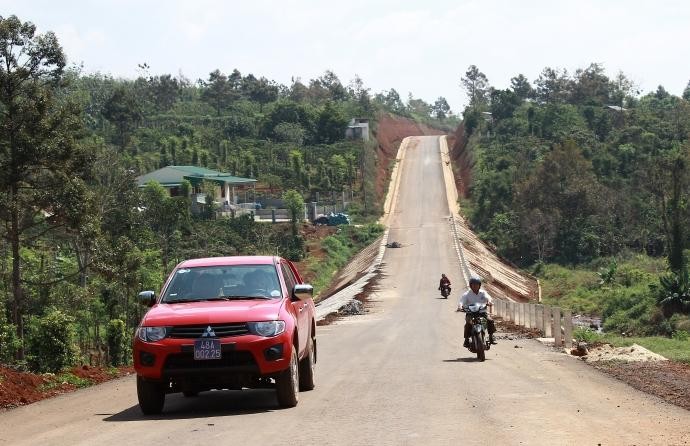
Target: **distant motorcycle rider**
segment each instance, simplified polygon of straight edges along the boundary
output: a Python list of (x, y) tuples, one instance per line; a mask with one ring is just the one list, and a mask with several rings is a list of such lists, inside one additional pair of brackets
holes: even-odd
[[(479, 278), (474, 277), (469, 280), (470, 289), (462, 295), (458, 303), (458, 307), (456, 311), (460, 311), (470, 305), (478, 303), (481, 304), (485, 304), (489, 307), (493, 306), (492, 299), (490, 295), (486, 291), (482, 290), (480, 292), (481, 282)], [(467, 313), (464, 329), (464, 347), (470, 347), (469, 338), (471, 335), (471, 330), (472, 328), (470, 315)], [(487, 320), (489, 336), (489, 342), (495, 345), (494, 334), (496, 330), (494, 321), (490, 317), (487, 311), (484, 314)]]
[(451, 283), (450, 281), (445, 274), (442, 273), (438, 289), (439, 291), (446, 287), (448, 288), (448, 294), (450, 294), (451, 288)]

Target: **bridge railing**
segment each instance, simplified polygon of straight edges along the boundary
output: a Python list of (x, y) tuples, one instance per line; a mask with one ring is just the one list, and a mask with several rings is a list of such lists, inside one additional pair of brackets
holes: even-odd
[(563, 309), (542, 304), (514, 302), (498, 299), (494, 299), (494, 315), (511, 322), (516, 325), (531, 329), (538, 330), (543, 337), (554, 338), (555, 346), (560, 347), (572, 348), (573, 340), (572, 336), (573, 332), (572, 314), (571, 310)]

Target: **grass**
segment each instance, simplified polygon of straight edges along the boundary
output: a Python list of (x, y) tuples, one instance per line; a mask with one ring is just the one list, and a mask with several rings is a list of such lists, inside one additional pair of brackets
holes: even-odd
[[(608, 258), (598, 259), (586, 265), (575, 267), (571, 267), (555, 264), (547, 264), (542, 267), (539, 276), (541, 281), (543, 300), (545, 304), (569, 308), (577, 313), (595, 316), (601, 315), (611, 300), (623, 295), (642, 294), (648, 292), (648, 284), (658, 282), (658, 276), (665, 271), (664, 259), (650, 257), (638, 254), (629, 254), (616, 259)], [(610, 283), (602, 283), (600, 272), (607, 270), (614, 261), (616, 266)]]
[(90, 386), (92, 383), (92, 381), (88, 379), (79, 377), (68, 372), (55, 375), (51, 381), (40, 387), (42, 391), (46, 390), (50, 390), (58, 387), (65, 383), (73, 385), (79, 388)]
[(322, 259), (315, 259), (307, 260), (307, 268), (311, 270), (314, 274), (314, 279), (311, 281), (314, 288), (314, 294), (317, 295), (328, 287), (335, 273), (341, 268), (356, 254), (371, 243), (382, 234), (384, 230), (383, 226), (376, 224), (359, 226), (341, 226), (339, 231), (335, 234), (324, 239), (321, 243), (327, 255)]

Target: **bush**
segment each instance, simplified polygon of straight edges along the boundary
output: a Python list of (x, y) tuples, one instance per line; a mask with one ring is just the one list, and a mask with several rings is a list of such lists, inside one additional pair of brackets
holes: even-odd
[(584, 342), (588, 344), (594, 344), (603, 342), (603, 336), (598, 333), (590, 328), (582, 327), (578, 327), (574, 330), (573, 335), (574, 339), (579, 342)]
[(129, 338), (125, 322), (119, 319), (114, 319), (109, 321), (107, 328), (107, 341), (109, 349), (109, 364), (115, 367), (129, 363)]
[(49, 308), (42, 317), (33, 317), (29, 320), (27, 341), (28, 351), (27, 358), (29, 366), (33, 371), (55, 373), (74, 363), (77, 356), (77, 351), (75, 341), (76, 336), (74, 326), (74, 318), (55, 308)]
[(672, 339), (680, 341), (686, 341), (690, 338), (690, 334), (686, 331), (680, 330), (678, 331), (674, 331), (672, 334)]
[(21, 341), (16, 334), (16, 325), (11, 324), (0, 321), (0, 363), (9, 363), (13, 361), (16, 353), (21, 345)]

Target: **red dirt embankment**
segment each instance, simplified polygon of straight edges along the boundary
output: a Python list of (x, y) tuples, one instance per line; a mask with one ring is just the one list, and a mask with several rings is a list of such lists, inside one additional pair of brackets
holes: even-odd
[[(61, 375), (47, 374), (37, 374), (19, 371), (0, 365), (0, 410), (28, 404), (64, 393), (76, 390), (77, 386), (62, 380)], [(131, 366), (109, 369), (102, 367), (92, 367), (84, 365), (72, 368), (69, 372), (74, 377), (87, 381), (90, 385), (100, 383), (130, 374), (135, 372)]]
[(464, 125), (461, 122), (454, 133), (447, 138), (454, 173), (456, 188), (458, 192), (458, 196), (466, 198), (469, 196), (469, 188), (471, 184), (473, 162), (472, 158), (467, 150), (468, 139), (465, 133)]
[(376, 195), (379, 200), (383, 201), (386, 190), (386, 186), (390, 178), (390, 172), (399, 146), (403, 139), (410, 136), (420, 136), (445, 135), (444, 131), (432, 128), (424, 124), (418, 123), (406, 118), (384, 114), (378, 115), (378, 124), (375, 134), (378, 143), (377, 156)]

